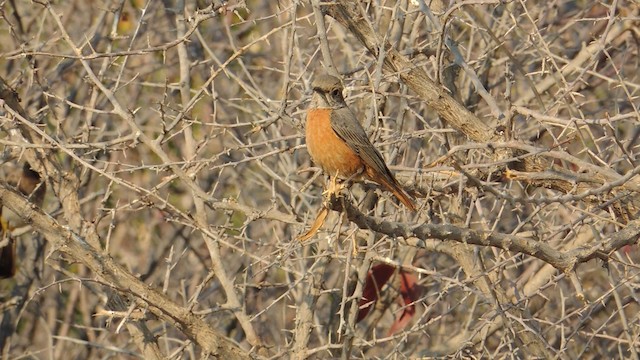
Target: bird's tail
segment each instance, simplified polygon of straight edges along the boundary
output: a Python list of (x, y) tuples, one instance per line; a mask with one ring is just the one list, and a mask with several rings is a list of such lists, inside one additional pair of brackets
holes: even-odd
[(389, 190), (408, 208), (412, 211), (416, 212), (416, 206), (413, 199), (407, 194), (405, 190), (401, 188), (398, 184), (393, 184), (396, 185), (392, 187), (388, 187)]
[(397, 182), (392, 176), (388, 178), (384, 176), (377, 176), (373, 177), (368, 173), (372, 180), (373, 180), (384, 186), (387, 190), (392, 192), (396, 198), (397, 198), (408, 208), (412, 211), (416, 211), (416, 206), (413, 199), (411, 197)]

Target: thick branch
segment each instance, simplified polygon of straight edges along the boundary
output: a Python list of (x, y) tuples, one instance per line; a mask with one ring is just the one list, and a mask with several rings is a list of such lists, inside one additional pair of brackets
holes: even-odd
[(404, 223), (387, 221), (366, 215), (359, 211), (353, 204), (341, 198), (333, 198), (329, 205), (333, 211), (345, 211), (349, 219), (359, 227), (363, 229), (367, 229), (396, 238), (403, 237), (411, 245), (423, 247), (423, 242), (429, 239), (450, 240), (466, 244), (494, 247), (509, 251), (521, 253), (535, 257), (566, 273), (572, 271), (576, 265), (594, 258), (606, 258), (607, 254), (624, 246), (635, 244), (640, 236), (640, 220), (632, 221), (623, 229), (613, 234), (606, 240), (588, 247), (575, 249), (564, 252), (556, 249), (544, 242), (508, 234), (475, 230), (463, 228), (452, 225), (424, 224), (420, 225), (411, 225)]
[(247, 359), (249, 355), (223, 335), (218, 333), (200, 318), (169, 299), (159, 291), (142, 282), (125, 269), (106, 254), (100, 254), (81, 237), (66, 227), (60, 225), (52, 218), (34, 206), (23, 197), (8, 189), (5, 185), (0, 184), (0, 203), (21, 215), (26, 222), (32, 224), (33, 228), (44, 236), (54, 247), (74, 260), (82, 263), (92, 270), (95, 276), (125, 296), (134, 296), (140, 304), (146, 306), (153, 314), (170, 323), (199, 345), (206, 351), (218, 357), (226, 359)]
[(425, 101), (427, 105), (434, 109), (450, 126), (460, 131), (474, 141), (479, 142), (494, 142), (502, 140), (493, 130), (448, 94), (443, 87), (431, 80), (425, 72), (396, 50), (387, 42), (383, 42), (362, 17), (358, 9), (358, 2), (343, 0), (338, 0), (336, 4), (323, 5), (323, 11), (349, 30), (369, 51), (374, 57), (379, 58), (379, 52), (384, 50), (384, 67), (393, 74), (397, 74), (406, 85)]

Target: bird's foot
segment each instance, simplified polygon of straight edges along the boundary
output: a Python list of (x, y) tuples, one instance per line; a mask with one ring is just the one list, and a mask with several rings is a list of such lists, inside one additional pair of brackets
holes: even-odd
[(326, 190), (323, 193), (324, 196), (330, 197), (337, 194), (341, 191), (346, 187), (345, 183), (342, 182), (338, 183), (338, 174), (334, 175), (336, 176), (332, 176)]

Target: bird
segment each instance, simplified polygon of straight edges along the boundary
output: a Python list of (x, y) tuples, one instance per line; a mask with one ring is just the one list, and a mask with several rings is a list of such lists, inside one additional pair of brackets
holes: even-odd
[(339, 78), (328, 74), (321, 74), (316, 76), (312, 82), (313, 96), (307, 112), (305, 133), (307, 148), (313, 162), (332, 178), (332, 185), (339, 178), (350, 180), (364, 176), (370, 180), (379, 184), (392, 193), (408, 208), (412, 211), (417, 210), (413, 199), (401, 186), (388, 168), (383, 157), (370, 141), (364, 129), (354, 114), (347, 105), (343, 97), (343, 87)]
[[(12, 235), (13, 230), (26, 225), (23, 219), (17, 214), (0, 203), (0, 221), (2, 228), (2, 235), (0, 239), (0, 243), (7, 243), (0, 248), (0, 278), (10, 278), (15, 275), (17, 259), (16, 258), (16, 245), (15, 240)], [(37, 172), (33, 170), (29, 164), (25, 162), (22, 168), (17, 168), (9, 171), (6, 180), (8, 185), (15, 188), (21, 193), (29, 198), (31, 202), (41, 208), (46, 191), (46, 187), (45, 183)]]

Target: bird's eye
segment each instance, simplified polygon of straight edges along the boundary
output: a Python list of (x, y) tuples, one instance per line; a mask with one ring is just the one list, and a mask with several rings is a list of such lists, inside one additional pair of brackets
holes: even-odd
[(339, 89), (335, 89), (331, 91), (331, 95), (334, 97), (338, 97), (342, 94), (341, 93)]

